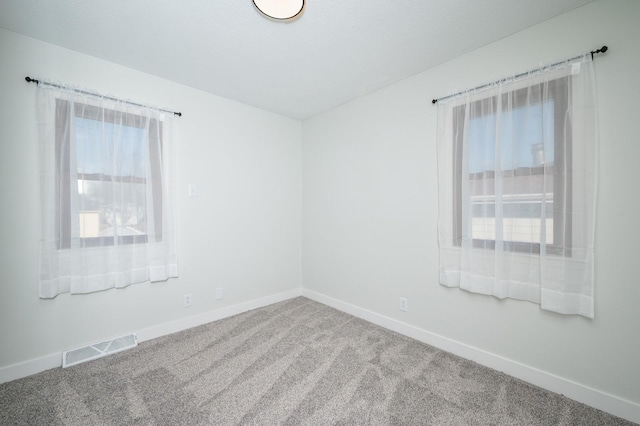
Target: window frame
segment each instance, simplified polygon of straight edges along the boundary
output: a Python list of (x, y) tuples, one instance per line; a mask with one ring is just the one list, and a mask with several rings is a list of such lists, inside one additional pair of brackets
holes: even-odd
[[(142, 183), (151, 186), (153, 197), (152, 213), (154, 220), (154, 237), (156, 242), (161, 242), (163, 234), (163, 183), (162, 178), (163, 156), (163, 124), (161, 120), (145, 117), (135, 114), (57, 98), (55, 108), (55, 137), (56, 175), (59, 180), (55, 190), (57, 207), (55, 221), (61, 225), (55, 228), (58, 250), (70, 249), (76, 241), (82, 248), (109, 246), (128, 244), (145, 244), (149, 242), (149, 228), (145, 234), (137, 235), (121, 235), (93, 237), (72, 237), (72, 210), (71, 206), (72, 188), (77, 188), (79, 180), (104, 181), (105, 176), (112, 182)], [(150, 172), (150, 182), (145, 178), (130, 176), (113, 176), (101, 174), (89, 174), (71, 170), (71, 144), (70, 139), (75, 127), (70, 123), (76, 118), (90, 119), (101, 122), (119, 123), (125, 120), (129, 123), (140, 123), (139, 126), (124, 124), (128, 126), (141, 128), (148, 127), (148, 141)], [(73, 178), (75, 183), (71, 185)]]
[[(491, 102), (490, 111), (495, 111), (498, 97), (502, 95), (502, 104), (507, 106), (509, 97), (513, 96), (511, 109), (527, 106), (527, 93), (533, 90), (546, 91), (554, 102), (554, 160), (552, 165), (544, 164), (540, 166), (524, 167), (502, 171), (502, 177), (509, 177), (523, 175), (542, 175), (552, 169), (553, 178), (553, 244), (546, 244), (545, 250), (549, 254), (571, 257), (572, 225), (571, 209), (572, 205), (572, 124), (556, 125), (565, 121), (565, 114), (571, 93), (571, 78), (561, 77), (548, 82), (531, 85), (504, 93), (487, 96), (472, 103), (479, 105), (484, 102)], [(462, 182), (465, 178), (463, 175), (464, 123), (466, 111), (466, 104), (454, 106), (452, 120), (454, 140), (453, 163), (453, 175), (455, 184), (453, 198), (453, 245), (460, 247), (463, 239), (462, 224)], [(503, 241), (504, 251), (540, 254), (540, 243), (513, 241)], [(495, 250), (497, 241), (490, 239), (472, 239), (473, 248)], [(467, 175), (466, 179), (490, 179), (495, 177), (494, 173), (481, 172)]]

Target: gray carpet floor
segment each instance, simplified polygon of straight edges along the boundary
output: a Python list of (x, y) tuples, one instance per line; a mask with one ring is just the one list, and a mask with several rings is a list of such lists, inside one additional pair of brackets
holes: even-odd
[(236, 425), (627, 425), (631, 423), (377, 326), (308, 299), (300, 297), (140, 344), (134, 349), (65, 369), (59, 368), (0, 385), (0, 425)]

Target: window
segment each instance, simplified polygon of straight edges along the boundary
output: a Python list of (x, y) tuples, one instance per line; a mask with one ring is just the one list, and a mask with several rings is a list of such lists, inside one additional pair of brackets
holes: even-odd
[(177, 260), (174, 215), (174, 163), (172, 133), (172, 117), (157, 110), (111, 99), (88, 95), (73, 89), (38, 85), (42, 220), (40, 297), (51, 298), (61, 293), (87, 293), (149, 281), (161, 281), (177, 276)]
[(540, 304), (543, 309), (593, 318), (595, 207), (597, 179), (597, 110), (592, 61), (586, 56), (578, 61), (559, 65), (503, 81), (480, 91), (467, 93), (438, 104), (438, 144), (440, 284), (498, 297), (525, 300)]
[[(468, 181), (472, 238), (474, 247), (494, 249), (498, 232), (504, 249), (539, 254), (541, 239), (546, 243), (547, 252), (558, 253), (570, 250), (571, 241), (571, 218), (563, 204), (570, 203), (570, 183), (562, 179), (571, 165), (571, 158), (565, 158), (565, 153), (571, 151), (571, 130), (565, 118), (569, 91), (567, 79), (557, 79), (544, 84), (538, 84), (500, 95), (500, 108), (498, 108), (498, 94), (454, 108), (453, 125), (456, 137), (453, 173), (457, 176), (465, 176)], [(462, 208), (453, 208), (456, 212), (454, 232), (454, 239), (459, 246), (462, 239)], [(496, 172), (501, 174), (500, 213), (496, 221)], [(462, 183), (459, 179), (454, 202), (462, 206)], [(463, 135), (468, 142), (464, 144)]]
[[(59, 239), (61, 248), (70, 248), (72, 239), (72, 215), (77, 213), (78, 227), (77, 243), (85, 247), (148, 242), (148, 226), (150, 222), (156, 224), (153, 230), (158, 240), (162, 240), (162, 182), (159, 178), (162, 148), (162, 123), (139, 115), (115, 111), (74, 102), (72, 115), (70, 102), (58, 99), (56, 103), (57, 131), (56, 148), (62, 160), (58, 164), (58, 174), (65, 182), (61, 187), (63, 192), (57, 199), (60, 204), (56, 210), (60, 215)], [(77, 211), (72, 213), (72, 194), (77, 188)], [(150, 209), (155, 219), (151, 222), (147, 216), (147, 202), (153, 202)], [(73, 117), (72, 131), (65, 131), (69, 116)], [(71, 149), (70, 137), (75, 138), (75, 149)], [(151, 179), (147, 180), (147, 168), (150, 168)], [(147, 200), (147, 189), (153, 196)]]

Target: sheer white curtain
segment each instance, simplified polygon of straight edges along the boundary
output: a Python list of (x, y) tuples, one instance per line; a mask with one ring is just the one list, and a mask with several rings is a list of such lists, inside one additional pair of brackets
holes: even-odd
[(577, 314), (592, 318), (594, 314), (594, 239), (597, 172), (597, 111), (592, 60), (588, 55), (578, 60), (531, 73), (523, 77), (503, 81), (483, 90), (464, 94), (438, 104), (439, 237), (440, 251), (440, 281), (443, 285), (503, 298), (514, 298), (539, 303), (541, 308), (567, 314)]
[(40, 160), (41, 216), (40, 298), (51, 298), (61, 293), (88, 293), (148, 281), (159, 281), (178, 276), (174, 214), (174, 151), (172, 137), (172, 116), (154, 109), (82, 94), (74, 90), (41, 85), (38, 89), (38, 108)]

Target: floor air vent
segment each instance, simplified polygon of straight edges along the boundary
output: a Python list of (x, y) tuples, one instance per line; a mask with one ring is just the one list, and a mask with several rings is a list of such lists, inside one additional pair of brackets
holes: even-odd
[(110, 340), (63, 352), (63, 368), (69, 367), (81, 363), (106, 356), (107, 355), (123, 351), (137, 346), (137, 338), (136, 334), (131, 334)]

